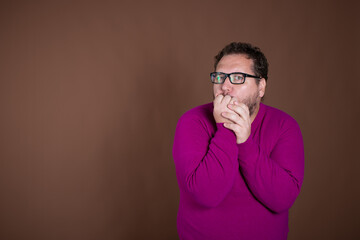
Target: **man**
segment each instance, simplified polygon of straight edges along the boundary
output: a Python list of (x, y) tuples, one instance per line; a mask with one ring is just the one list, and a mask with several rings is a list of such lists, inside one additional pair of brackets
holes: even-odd
[(246, 43), (231, 43), (221, 50), (215, 58), (215, 71), (209, 75), (213, 84), (214, 102), (190, 110), (181, 117), (177, 126), (173, 149), (173, 153), (180, 192), (180, 201), (177, 222), (178, 233), (181, 240), (240, 239), (274, 239), (279, 240), (287, 238), (288, 228), (288, 212), (299, 193), (303, 181), (304, 163), (303, 141), (299, 127), (295, 120), (285, 113), (260, 102), (265, 93), (268, 75), (268, 62), (261, 50)]

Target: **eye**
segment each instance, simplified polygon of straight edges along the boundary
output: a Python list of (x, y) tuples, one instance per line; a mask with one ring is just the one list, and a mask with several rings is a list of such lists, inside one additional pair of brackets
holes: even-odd
[(240, 74), (233, 74), (232, 77), (232, 81), (238, 83), (242, 83), (244, 80), (244, 75)]
[(217, 75), (217, 82), (219, 83), (223, 83), (223, 80), (226, 78), (222, 75)]
[(213, 82), (216, 83), (222, 83), (223, 81), (223, 76), (220, 74), (212, 74), (211, 77)]

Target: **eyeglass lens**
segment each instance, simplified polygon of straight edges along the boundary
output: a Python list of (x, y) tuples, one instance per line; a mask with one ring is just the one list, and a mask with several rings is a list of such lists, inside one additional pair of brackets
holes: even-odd
[(218, 84), (222, 84), (229, 75), (229, 77), (231, 82), (237, 84), (239, 84), (244, 83), (245, 79), (245, 75), (240, 73), (227, 74), (221, 73), (214, 73), (212, 74), (211, 75), (211, 81), (214, 83)]

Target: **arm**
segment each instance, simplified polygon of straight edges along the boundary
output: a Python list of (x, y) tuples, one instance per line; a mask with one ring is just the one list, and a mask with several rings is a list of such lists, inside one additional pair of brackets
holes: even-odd
[(217, 129), (212, 137), (204, 122), (204, 120), (194, 114), (186, 114), (179, 120), (176, 131), (173, 149), (173, 154), (179, 186), (184, 190), (191, 194), (194, 199), (200, 204), (207, 207), (214, 207), (221, 203), (230, 191), (235, 180), (235, 174), (239, 174), (238, 150), (234, 133), (226, 128), (220, 123), (216, 124)]
[(303, 142), (300, 130), (295, 121), (287, 123), (269, 157), (260, 146), (249, 138), (246, 142), (238, 145), (239, 152), (239, 158), (240, 168), (249, 187), (256, 198), (268, 208), (274, 212), (279, 212), (287, 210), (291, 207), (299, 193), (303, 179), (304, 169), (304, 157)]
[[(248, 108), (243, 104), (239, 104), (235, 102), (235, 104), (229, 104), (229, 108), (235, 111), (232, 113), (226, 113), (222, 115), (232, 121), (231, 123), (225, 123), (225, 127), (234, 131), (238, 145), (238, 153), (240, 169), (253, 195), (265, 206), (273, 212), (279, 212), (287, 210), (291, 207), (299, 193), (303, 179), (304, 169), (304, 150), (302, 136), (296, 121), (289, 117), (283, 123), (279, 130), (280, 134), (274, 147), (268, 155), (256, 142), (249, 138), (251, 126)], [(271, 129), (276, 126), (261, 126), (265, 129)], [(267, 137), (272, 138), (276, 136), (271, 136), (269, 130)]]

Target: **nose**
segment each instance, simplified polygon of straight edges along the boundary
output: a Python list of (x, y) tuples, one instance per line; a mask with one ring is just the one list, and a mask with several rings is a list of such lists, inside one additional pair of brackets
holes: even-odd
[(227, 77), (221, 87), (222, 91), (226, 94), (231, 92), (232, 87), (232, 83), (230, 81), (228, 77)]

